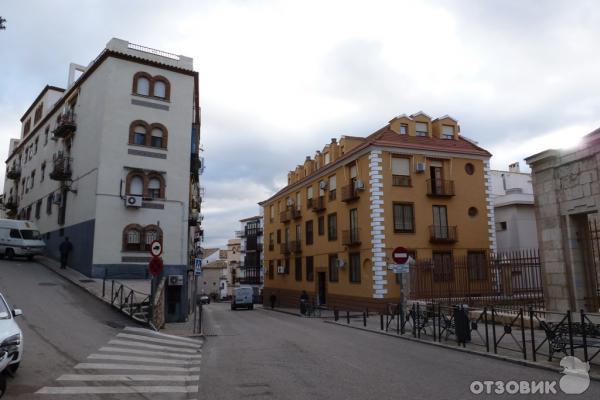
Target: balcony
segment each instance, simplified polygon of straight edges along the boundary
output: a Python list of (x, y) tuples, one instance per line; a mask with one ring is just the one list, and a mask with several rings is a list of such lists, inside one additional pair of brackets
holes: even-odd
[(71, 163), (72, 159), (61, 155), (61, 156), (56, 157), (53, 161), (52, 169), (49, 175), (50, 179), (58, 181), (66, 181), (71, 179), (72, 174), (71, 167)]
[(341, 200), (344, 202), (351, 202), (356, 200), (360, 197), (357, 189), (356, 188), (354, 183), (341, 187)]
[(15, 166), (13, 167), (8, 169), (6, 173), (6, 177), (9, 179), (13, 180), (17, 180), (20, 178), (21, 174), (21, 170), (20, 166)]
[(291, 210), (290, 208), (290, 212), (292, 219), (296, 219), (301, 218), (301, 210), (300, 210), (296, 208), (292, 208)]
[(289, 255), (291, 252), (291, 247), (289, 243), (281, 243), (280, 246), (280, 254), (285, 255)]
[(342, 231), (342, 244), (346, 246), (354, 246), (359, 245), (361, 244), (360, 237), (360, 229), (358, 228), (354, 228), (354, 229)]
[(68, 111), (59, 116), (55, 130), (53, 131), (54, 137), (59, 138), (65, 138), (70, 136), (74, 134), (77, 128), (75, 120), (75, 113), (71, 111)]
[(6, 199), (4, 203), (5, 208), (10, 211), (16, 211), (18, 207), (18, 203), (16, 199), (16, 197), (11, 196)]
[(307, 209), (312, 209), (313, 207), (313, 200), (314, 199), (310, 198), (308, 199), (307, 200)]
[(411, 185), (411, 178), (410, 176), (402, 175), (392, 175), (392, 184), (393, 186), (397, 186), (410, 187)]
[(301, 241), (299, 240), (294, 240), (296, 241), (291, 241), (290, 244), (291, 251), (295, 253), (301, 253), (302, 251)]
[(325, 210), (326, 209), (325, 204), (325, 200), (324, 196), (322, 196), (318, 198), (313, 200), (313, 204), (312, 208), (313, 212), (320, 212)]
[(450, 197), (455, 195), (454, 185), (454, 181), (450, 180), (434, 179), (428, 179), (427, 182), (427, 195), (429, 196), (446, 197)]
[(288, 210), (280, 212), (280, 223), (286, 223), (290, 222), (291, 218), (291, 213), (288, 211), (290, 210)]
[(431, 225), (429, 226), (430, 242), (433, 243), (438, 243), (449, 244), (454, 243), (458, 240), (457, 237), (457, 226), (451, 226)]

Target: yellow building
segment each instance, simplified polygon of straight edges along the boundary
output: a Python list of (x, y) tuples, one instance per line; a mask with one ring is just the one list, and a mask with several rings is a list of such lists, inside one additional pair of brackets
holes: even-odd
[(267, 304), (273, 292), (280, 306), (297, 306), (301, 292), (306, 290), (311, 300), (332, 308), (376, 309), (399, 299), (400, 289), (395, 276), (388, 266), (392, 262), (391, 251), (398, 246), (406, 247), (415, 259), (430, 259), (441, 266), (454, 257), (484, 258), (494, 246), (493, 208), (489, 196), (489, 152), (460, 136), (457, 121), (448, 116), (432, 119), (422, 111), (411, 116), (401, 115), (392, 119), (387, 125), (366, 137), (343, 136), (339, 142), (335, 139), (288, 174), (288, 185), (270, 198), (260, 203), (264, 210), (265, 251), (264, 262), (266, 273), (263, 296)]

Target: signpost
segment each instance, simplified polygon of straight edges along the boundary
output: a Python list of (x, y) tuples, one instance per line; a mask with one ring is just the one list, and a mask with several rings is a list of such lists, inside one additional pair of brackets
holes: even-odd
[(197, 276), (201, 276), (202, 274), (202, 260), (199, 258), (195, 258), (194, 261), (194, 275)]
[(390, 264), (388, 268), (394, 271), (394, 273), (398, 274), (398, 280), (400, 288), (400, 305), (399, 316), (402, 328), (402, 333), (404, 333), (404, 313), (406, 305), (404, 281), (404, 274), (409, 272), (410, 268), (409, 263), (410, 257), (407, 249), (401, 246), (395, 248), (392, 252), (392, 258), (395, 264)]
[(160, 276), (163, 270), (164, 266), (161, 256), (163, 252), (163, 248), (161, 242), (156, 240), (151, 243), (150, 247), (150, 251), (152, 258), (148, 264), (149, 272), (152, 276), (151, 287), (151, 312), (153, 318), (154, 311), (153, 307), (154, 305), (154, 300), (157, 282), (156, 277)]

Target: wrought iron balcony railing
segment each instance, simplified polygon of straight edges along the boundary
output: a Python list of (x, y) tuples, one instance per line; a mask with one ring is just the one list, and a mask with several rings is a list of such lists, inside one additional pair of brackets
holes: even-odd
[(289, 255), (291, 252), (291, 248), (290, 243), (281, 243), (280, 246), (280, 254), (285, 255)]
[(430, 240), (431, 243), (454, 243), (458, 240), (457, 233), (457, 226), (432, 225), (429, 226)]
[(54, 137), (59, 138), (64, 138), (74, 134), (77, 127), (76, 122), (75, 113), (71, 111), (67, 111), (60, 115), (55, 130), (53, 131)]
[(355, 229), (346, 230), (342, 231), (342, 244), (346, 246), (353, 246), (361, 244), (360, 237), (360, 229), (358, 228), (353, 228)]
[(322, 196), (315, 199), (313, 199), (313, 206), (312, 208), (313, 212), (320, 212), (325, 210), (326, 209), (325, 204), (325, 200), (324, 196)]
[(341, 200), (344, 202), (350, 202), (359, 199), (359, 193), (357, 189), (356, 188), (354, 183), (350, 183), (350, 184), (342, 187)]
[(72, 176), (71, 163), (72, 159), (68, 157), (63, 156), (59, 156), (54, 158), (51, 171), (49, 175), (50, 179), (59, 181), (63, 181), (70, 180)]
[(427, 182), (427, 195), (431, 196), (450, 197), (455, 195), (454, 185), (454, 181), (450, 180), (436, 179), (428, 179)]
[(20, 178), (21, 174), (21, 170), (20, 166), (15, 166), (10, 168), (9, 168), (6, 173), (6, 177), (9, 179), (13, 180), (17, 180)]

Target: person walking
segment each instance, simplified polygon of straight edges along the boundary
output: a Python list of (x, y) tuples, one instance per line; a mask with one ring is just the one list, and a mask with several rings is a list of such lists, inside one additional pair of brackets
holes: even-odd
[(306, 291), (307, 290), (303, 290), (300, 297), (300, 311), (302, 315), (306, 315), (307, 311), (307, 306), (309, 301), (309, 297)]
[(71, 253), (73, 249), (73, 244), (69, 241), (69, 237), (65, 237), (64, 241), (60, 244), (59, 249), (60, 255), (61, 269), (65, 269), (67, 265), (68, 259), (69, 254)]
[(271, 309), (274, 309), (275, 305), (277, 299), (275, 294), (276, 293), (272, 292), (269, 298), (270, 299), (270, 303)]

